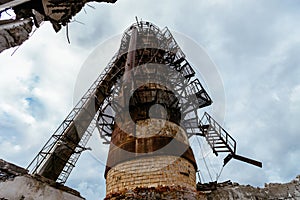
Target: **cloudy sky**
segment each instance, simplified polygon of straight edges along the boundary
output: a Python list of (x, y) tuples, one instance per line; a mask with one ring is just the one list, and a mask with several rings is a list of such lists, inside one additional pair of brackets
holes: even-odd
[[(225, 97), (225, 119), (222, 124), (238, 142), (238, 153), (262, 161), (264, 165), (262, 169), (233, 160), (224, 169), (219, 179), (221, 181), (229, 179), (237, 183), (263, 186), (265, 182), (288, 182), (300, 173), (299, 165), (300, 157), (299, 136), (300, 100), (300, 2), (292, 0), (281, 1), (277, 0), (268, 1), (246, 0), (236, 2), (232, 0), (186, 1), (165, 0), (156, 2), (148, 0), (141, 1), (119, 0), (114, 4), (90, 3), (95, 9), (85, 6), (86, 12), (82, 11), (75, 17), (76, 21), (70, 24), (70, 36), (71, 44), (68, 44), (64, 29), (56, 34), (49, 23), (45, 23), (40, 29), (11, 56), (13, 49), (0, 53), (0, 157), (8, 161), (26, 167), (72, 108), (85, 87), (78, 89), (78, 78), (86, 69), (84, 62), (95, 48), (101, 44), (106, 47), (102, 59), (94, 76), (88, 77), (82, 85), (87, 86), (99, 74), (118, 47), (108, 42), (114, 39), (135, 21), (135, 16), (154, 23), (160, 27), (168, 26), (171, 30), (179, 32), (194, 40), (197, 44), (203, 47), (215, 64), (223, 82)], [(103, 174), (105, 158), (100, 155), (106, 150), (96, 132), (89, 144), (94, 150), (82, 155), (66, 184), (78, 190), (89, 200), (99, 199), (105, 197), (105, 182)], [(222, 158), (215, 158), (213, 153), (203, 150), (214, 180), (221, 167)], [(194, 151), (200, 169), (206, 181), (211, 181), (205, 169), (200, 149), (195, 147)], [(202, 144), (205, 150), (205, 140)], [(208, 89), (213, 86), (207, 85)]]

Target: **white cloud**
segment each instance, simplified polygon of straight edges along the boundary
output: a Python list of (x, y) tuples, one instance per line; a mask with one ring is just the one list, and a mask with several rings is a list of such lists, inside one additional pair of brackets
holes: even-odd
[[(225, 127), (238, 140), (238, 151), (243, 155), (262, 160), (265, 167), (260, 169), (232, 160), (225, 168), (221, 177), (222, 180), (230, 179), (246, 184), (262, 185), (268, 181), (288, 181), (298, 174), (296, 157), (299, 156), (299, 146), (295, 143), (300, 140), (297, 124), (300, 113), (299, 103), (300, 99), (299, 42), (300, 29), (298, 25), (299, 19), (299, 5), (293, 1), (246, 1), (242, 3), (218, 1), (195, 1), (186, 2), (166, 0), (162, 2), (145, 1), (137, 3), (132, 0), (118, 0), (116, 4), (93, 4), (97, 10), (88, 9), (87, 15), (82, 12), (75, 19), (83, 22), (85, 26), (74, 22), (70, 26), (71, 45), (68, 44), (64, 30), (57, 34), (52, 29), (50, 24), (46, 23), (11, 57), (12, 49), (0, 54), (0, 139), (0, 156), (12, 162), (25, 166), (30, 162), (53, 132), (72, 108), (73, 104), (73, 92), (80, 68), (94, 47), (111, 36), (122, 32), (135, 21), (135, 16), (151, 21), (162, 28), (165, 26), (189, 36), (205, 47), (211, 57), (217, 65), (223, 79), (226, 95), (226, 111)], [(103, 174), (104, 166), (88, 153), (84, 153), (80, 159), (70, 178), (69, 184), (76, 188), (90, 200), (105, 196), (105, 188)], [(88, 145), (97, 146), (93, 152), (97, 157), (106, 152), (100, 141), (95, 139)], [(248, 173), (236, 173), (242, 167)], [(223, 160), (217, 158), (213, 166)], [(105, 57), (111, 57), (105, 50)], [(197, 157), (200, 152), (194, 151)], [(75, 93), (75, 100), (79, 95)], [(101, 72), (97, 71), (95, 77)], [(213, 163), (213, 157), (209, 157)], [(204, 161), (199, 160), (200, 165)]]
[(300, 85), (296, 86), (296, 87), (292, 89), (292, 91), (290, 95), (290, 99), (292, 103), (299, 103), (300, 105)]

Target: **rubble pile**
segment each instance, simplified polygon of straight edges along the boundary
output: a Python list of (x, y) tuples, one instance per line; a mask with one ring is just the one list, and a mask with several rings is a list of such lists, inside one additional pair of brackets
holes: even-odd
[(277, 183), (273, 183), (265, 184), (264, 188), (255, 187), (248, 185), (240, 185), (237, 183), (231, 183), (230, 181), (216, 185), (212, 184), (211, 190), (207, 189), (205, 192), (208, 200), (221, 200), (225, 199), (230, 200), (240, 199), (251, 200), (276, 199), (300, 199), (300, 175), (295, 178), (295, 179), (288, 183), (282, 183), (284, 184)]
[(110, 194), (106, 196), (105, 200), (116, 200), (127, 199), (134, 200), (147, 199), (151, 200), (166, 199), (174, 199), (178, 200), (180, 199), (197, 200), (204, 200), (206, 199), (204, 194), (200, 192), (193, 191), (187, 192), (189, 190), (185, 188), (178, 186), (169, 187), (167, 186), (160, 186), (156, 187), (146, 188), (142, 187), (138, 187), (133, 190), (127, 190), (121, 191), (117, 193)]
[(11, 163), (9, 163), (1, 159), (0, 160), (0, 181), (3, 181), (10, 180), (17, 176), (21, 176), (27, 174), (28, 174), (28, 170), (22, 168), (15, 165)]

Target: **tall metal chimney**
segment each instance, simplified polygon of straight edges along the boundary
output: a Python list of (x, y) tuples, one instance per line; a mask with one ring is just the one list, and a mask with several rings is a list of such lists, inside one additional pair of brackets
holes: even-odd
[(121, 195), (127, 191), (137, 189), (154, 190), (160, 195), (158, 190), (169, 188), (170, 193), (182, 190), (182, 196), (196, 194), (196, 175), (197, 167), (193, 152), (189, 144), (188, 135), (184, 126), (185, 115), (195, 110), (186, 106), (191, 103), (185, 87), (194, 73), (168, 29), (161, 30), (150, 22), (138, 22), (125, 31), (120, 47), (124, 52), (120, 51), (118, 58), (114, 63), (116, 68), (125, 68), (123, 78), (114, 89), (113, 98), (111, 105), (115, 113), (113, 130), (112, 131), (105, 175), (107, 199), (116, 194)]

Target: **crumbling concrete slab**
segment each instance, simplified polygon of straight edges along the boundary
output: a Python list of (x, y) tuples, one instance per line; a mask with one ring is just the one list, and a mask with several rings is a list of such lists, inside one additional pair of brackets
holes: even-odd
[(12, 178), (16, 176), (20, 176), (23, 175), (28, 174), (28, 170), (25, 169), (11, 163), (5, 161), (1, 159), (0, 160), (0, 181), (4, 181), (8, 179), (9, 177)]
[(49, 180), (42, 177), (34, 176), (30, 175), (27, 170), (17, 166), (13, 164), (0, 159), (0, 199), (6, 199), (11, 200), (18, 199), (32, 199), (55, 200), (83, 200), (84, 198), (80, 196), (80, 193), (72, 189)]
[(0, 23), (0, 53), (4, 50), (13, 47), (21, 45), (22, 43), (28, 39), (30, 34), (32, 31), (33, 23), (32, 21), (29, 17), (28, 19), (20, 20), (1, 20)]
[[(0, 53), (4, 50), (13, 47), (18, 46), (28, 39), (31, 32), (34, 26), (39, 28), (41, 21), (50, 21), (52, 24), (55, 31), (57, 32), (61, 30), (62, 26), (66, 26), (75, 15), (82, 10), (86, 3), (93, 2), (91, 1), (98, 2), (114, 3), (118, 0), (76, 0), (72, 1), (58, 0), (43, 0), (39, 1), (27, 0), (0, 0)], [(1, 20), (1, 13), (8, 9), (12, 9), (15, 14), (15, 19), (7, 20)]]
[(273, 183), (265, 184), (264, 188), (255, 187), (248, 185), (240, 185), (236, 183), (227, 182), (218, 184), (210, 184), (211, 190), (206, 186), (205, 192), (208, 200), (221, 200), (225, 199), (230, 200), (238, 199), (245, 200), (254, 200), (277, 199), (300, 199), (300, 175), (295, 178), (295, 179), (288, 183)]

